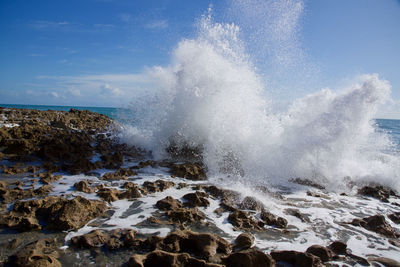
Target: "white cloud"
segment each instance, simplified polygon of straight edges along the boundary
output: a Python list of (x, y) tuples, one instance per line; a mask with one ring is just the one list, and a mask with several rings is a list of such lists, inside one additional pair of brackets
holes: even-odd
[(37, 30), (53, 30), (68, 29), (68, 28), (73, 25), (69, 22), (65, 21), (54, 21), (40, 20), (36, 20), (38, 21), (34, 21), (29, 25), (33, 28)]
[(102, 90), (102, 92), (100, 92), (104, 95), (108, 95), (111, 94), (113, 96), (119, 96), (123, 94), (123, 93), (119, 88), (110, 86), (109, 84), (105, 84), (100, 87)]
[(153, 21), (147, 24), (145, 24), (145, 28), (152, 29), (164, 29), (168, 27), (168, 21), (166, 20), (157, 20)]
[(50, 91), (50, 95), (55, 98), (59, 98), (61, 96), (56, 92), (52, 91), (51, 93)]
[(77, 97), (81, 96), (81, 93), (79, 89), (75, 88), (69, 88), (69, 93), (73, 96)]

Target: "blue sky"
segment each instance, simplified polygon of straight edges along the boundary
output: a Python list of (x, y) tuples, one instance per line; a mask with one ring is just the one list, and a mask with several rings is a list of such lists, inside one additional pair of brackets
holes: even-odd
[[(36, 0), (1, 0), (0, 5), (0, 103), (41, 104), (93, 106), (125, 106), (135, 95), (135, 91), (144, 89), (148, 83), (142, 71), (155, 65), (168, 66), (172, 50), (181, 39), (195, 36), (195, 21), (206, 12), (209, 4), (213, 4), (215, 21), (236, 22), (237, 18), (228, 10), (233, 0), (208, 1), (200, 0), (186, 1), (182, 0), (148, 1), (114, 0)], [(297, 39), (299, 47), (306, 57), (307, 75), (303, 75), (304, 69), (297, 71), (303, 79), (295, 79), (281, 88), (275, 82), (276, 96), (285, 102), (326, 87), (335, 89), (345, 85), (356, 76), (365, 73), (378, 73), (392, 84), (392, 101), (380, 112), (379, 117), (400, 117), (400, 2), (392, 0), (305, 0)], [(267, 64), (259, 64), (259, 72), (268, 74), (272, 67)], [(252, 50), (249, 44), (250, 55)]]

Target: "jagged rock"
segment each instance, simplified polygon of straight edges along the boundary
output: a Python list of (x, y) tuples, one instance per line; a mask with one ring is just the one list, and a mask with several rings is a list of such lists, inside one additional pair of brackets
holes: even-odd
[(204, 207), (208, 207), (210, 204), (208, 200), (205, 198), (209, 195), (203, 192), (196, 191), (195, 193), (189, 193), (183, 196), (183, 199), (187, 201), (183, 204), (186, 206), (189, 207), (197, 207), (199, 206)]
[(44, 184), (49, 184), (58, 180), (62, 178), (62, 176), (60, 175), (52, 175), (52, 173), (50, 172), (46, 172), (44, 173), (40, 173), (36, 176), (39, 177), (41, 182)]
[(264, 226), (259, 224), (261, 223), (256, 221), (255, 220), (248, 216), (249, 215), (245, 212), (240, 210), (236, 210), (236, 211), (230, 213), (228, 217), (228, 221), (234, 226), (240, 229), (250, 229), (259, 230)]
[(339, 241), (334, 241), (327, 247), (330, 249), (336, 254), (343, 255), (347, 254), (347, 244), (344, 243)]
[(170, 196), (167, 196), (167, 197), (161, 200), (160, 200), (156, 203), (156, 207), (161, 210), (165, 211), (169, 211), (174, 210), (180, 208), (182, 208), (182, 203), (179, 201), (175, 199)]
[(232, 190), (221, 189), (217, 187), (212, 185), (213, 186), (203, 186), (204, 191), (216, 198), (220, 199), (221, 201), (221, 207), (226, 210), (230, 211), (234, 211), (235, 210), (233, 207), (234, 205), (240, 197), (240, 193), (237, 192)]
[(333, 256), (333, 252), (328, 248), (318, 245), (313, 245), (308, 248), (306, 252), (320, 258), (322, 262), (326, 262), (331, 260)]
[(313, 187), (324, 191), (325, 187), (319, 184), (314, 182), (314, 181), (308, 179), (296, 178), (295, 179), (291, 179), (290, 182), (296, 183), (302, 185)]
[(260, 217), (266, 225), (274, 226), (278, 228), (286, 228), (287, 224), (287, 220), (281, 217), (278, 217), (269, 212), (263, 210), (261, 213)]
[(4, 186), (5, 187), (0, 188), (0, 199), (2, 199), (4, 203), (10, 203), (16, 200), (20, 200), (25, 198), (29, 198), (46, 195), (47, 194), (51, 191), (53, 187), (50, 185), (45, 185), (35, 190), (31, 189), (23, 189), (19, 186), (13, 188)]
[(118, 189), (112, 188), (101, 188), (101, 190), (100, 188), (96, 194), (102, 199), (108, 202), (118, 201), (120, 192)]
[(400, 224), (400, 212), (394, 212), (396, 213), (390, 214), (389, 213), (388, 218), (393, 222), (397, 224)]
[(321, 261), (319, 258), (311, 254), (290, 250), (292, 251), (274, 251), (270, 253), (270, 254), (275, 261), (279, 264), (279, 262), (283, 262), (295, 265), (295, 266), (304, 267), (308, 267), (312, 266), (313, 267), (322, 266)]
[(264, 207), (264, 206), (261, 202), (257, 200), (253, 197), (248, 196), (243, 199), (243, 201), (239, 204), (239, 208), (244, 209), (256, 211), (261, 211)]
[(151, 182), (147, 181), (143, 183), (142, 190), (147, 193), (150, 193), (161, 192), (175, 185), (175, 183), (169, 181), (159, 180), (154, 181), (156, 182)]
[(133, 176), (138, 174), (134, 171), (130, 169), (119, 168), (116, 172), (112, 173), (107, 173), (102, 176), (102, 179), (105, 180), (124, 180), (128, 179), (129, 176)]
[(348, 253), (346, 256), (352, 260), (356, 261), (352, 264), (355, 265), (370, 266), (370, 263), (365, 258), (352, 254)]
[(388, 200), (390, 196), (396, 196), (396, 193), (392, 190), (389, 188), (378, 185), (379, 186), (365, 186), (358, 190), (358, 194), (360, 195), (369, 196), (380, 200), (384, 202), (389, 202), (389, 200)]
[(360, 226), (370, 231), (372, 231), (380, 234), (387, 237), (392, 238), (396, 238), (400, 237), (400, 233), (399, 235), (386, 221), (383, 215), (376, 215), (368, 217), (361, 219), (355, 219), (350, 223), (355, 226)]
[(89, 184), (87, 180), (83, 180), (74, 184), (74, 188), (78, 191), (84, 192), (87, 193), (92, 193), (96, 190), (93, 188), (89, 187)]
[(304, 214), (300, 213), (300, 211), (296, 209), (294, 209), (288, 208), (290, 209), (285, 209), (285, 213), (289, 215), (294, 216), (301, 220), (303, 222), (309, 223), (310, 221)]
[(9, 262), (16, 266), (27, 267), (61, 267), (61, 263), (57, 260), (58, 254), (56, 250), (56, 244), (54, 240), (49, 240), (41, 239), (27, 245), (15, 254), (11, 256)]
[(224, 263), (228, 267), (266, 267), (271, 266), (271, 267), (275, 266), (275, 261), (271, 256), (264, 253), (260, 251), (253, 249), (247, 249), (249, 250), (245, 250), (238, 252), (233, 253), (224, 259)]
[(121, 199), (130, 199), (139, 198), (142, 196), (140, 192), (140, 190), (137, 184), (130, 182), (125, 182), (122, 188), (126, 189), (125, 191), (120, 193), (118, 196)]
[(100, 230), (95, 230), (87, 234), (79, 236), (76, 236), (71, 239), (70, 244), (77, 247), (86, 248), (91, 248), (100, 247), (104, 245), (108, 240), (109, 239), (109, 235)]
[(234, 244), (234, 250), (237, 251), (245, 250), (251, 248), (254, 242), (254, 236), (253, 236), (250, 234), (246, 233), (242, 233), (235, 239)]
[(192, 163), (186, 163), (182, 164), (173, 164), (170, 166), (171, 172), (172, 175), (175, 176), (192, 180), (206, 180), (207, 178), (204, 167), (200, 164)]
[(38, 222), (38, 218), (47, 221), (47, 229), (62, 230), (79, 229), (90, 220), (104, 213), (107, 208), (107, 206), (102, 202), (94, 200), (88, 200), (79, 196), (71, 200), (59, 197), (49, 197), (37, 200), (17, 201), (14, 205), (13, 209), (7, 214), (2, 217), (0, 224), (15, 228), (21, 231), (40, 229), (41, 227)]
[(386, 267), (400, 267), (400, 262), (399, 262), (395, 260), (383, 257), (370, 257), (369, 256), (368, 261), (375, 262), (379, 263), (385, 266)]
[(195, 223), (199, 222), (204, 219), (205, 219), (205, 215), (196, 208), (178, 208), (173, 210), (167, 211), (167, 216), (169, 217), (170, 221), (178, 223)]
[(32, 173), (36, 173), (38, 170), (39, 169), (35, 166), (24, 166), (14, 165), (16, 166), (4, 167), (3, 169), (3, 173), (5, 174), (14, 175), (24, 173), (28, 173), (28, 172)]
[(82, 235), (73, 237), (70, 241), (70, 245), (80, 248), (85, 248), (92, 249), (97, 247), (101, 247), (105, 246), (108, 250), (114, 250), (119, 249), (125, 247), (129, 247), (138, 245), (139, 241), (135, 239), (135, 230), (129, 230), (117, 229), (112, 231), (94, 230), (87, 234)]
[(12, 241), (11, 240), (7, 246), (7, 249), (13, 250), (20, 246), (22, 243), (23, 242), (22, 239), (18, 238), (14, 238)]

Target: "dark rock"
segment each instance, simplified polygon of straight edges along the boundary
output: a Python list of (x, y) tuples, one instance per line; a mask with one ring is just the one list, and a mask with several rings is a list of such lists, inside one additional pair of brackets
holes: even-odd
[(205, 219), (205, 215), (196, 208), (178, 208), (173, 210), (167, 211), (167, 216), (169, 217), (170, 221), (178, 223), (197, 223), (204, 219)]
[(224, 263), (225, 263), (227, 267), (266, 267), (271, 266), (271, 267), (275, 266), (275, 260), (270, 256), (260, 251), (253, 249), (247, 249), (249, 250), (245, 250), (238, 252), (233, 253), (224, 259)]
[(254, 242), (254, 236), (253, 236), (250, 234), (246, 233), (242, 233), (235, 239), (234, 244), (234, 250), (237, 251), (245, 250), (251, 248)]
[(83, 180), (83, 181), (78, 182), (74, 184), (74, 188), (78, 191), (84, 192), (87, 193), (92, 193), (96, 190), (93, 188), (89, 187), (89, 184), (87, 180)]
[(87, 234), (79, 236), (76, 236), (71, 239), (70, 244), (76, 247), (85, 248), (91, 248), (100, 247), (104, 245), (109, 239), (109, 235), (104, 232), (100, 230), (95, 230)]
[(348, 257), (355, 261), (356, 261), (357, 264), (364, 266), (370, 266), (370, 263), (366, 259), (356, 255), (352, 254), (347, 254)]
[(317, 266), (322, 266), (321, 261), (319, 258), (311, 254), (307, 253), (300, 252), (294, 251), (274, 251), (270, 253), (272, 257), (278, 264), (281, 262), (292, 264), (296, 266), (302, 267)]
[(105, 201), (110, 202), (117, 201), (119, 198), (120, 191), (118, 189), (112, 188), (102, 188), (98, 190), (96, 194), (102, 199)]
[(389, 188), (378, 185), (379, 186), (365, 186), (358, 190), (358, 193), (359, 195), (368, 196), (378, 199), (384, 202), (389, 202), (388, 198), (391, 196), (396, 196), (396, 193), (392, 190)]
[(296, 179), (291, 179), (290, 182), (296, 183), (302, 185), (308, 186), (323, 190), (325, 189), (325, 187), (319, 184), (312, 181), (313, 180), (298, 178), (294, 178)]
[(269, 212), (263, 210), (261, 213), (260, 217), (266, 225), (274, 226), (278, 228), (286, 228), (287, 224), (287, 220), (281, 217), (278, 217)]
[(296, 209), (291, 209), (291, 208), (289, 209), (285, 209), (285, 213), (289, 215), (294, 216), (301, 220), (303, 222), (307, 222), (309, 223), (310, 221), (304, 214), (300, 213), (300, 211)]
[(112, 173), (107, 173), (103, 175), (102, 179), (105, 180), (124, 180), (128, 179), (129, 176), (133, 176), (138, 174), (134, 171), (130, 169), (119, 168), (116, 172)]
[(240, 202), (239, 208), (244, 209), (257, 211), (261, 211), (263, 208), (264, 207), (262, 203), (254, 198), (255, 197), (246, 196), (248, 197), (245, 197), (241, 203)]
[(56, 250), (56, 245), (55, 241), (51, 240), (40, 239), (27, 245), (15, 254), (11, 256), (9, 262), (16, 266), (33, 267), (61, 267), (61, 263), (57, 260), (58, 254)]
[(120, 193), (118, 196), (121, 199), (130, 199), (139, 198), (142, 196), (140, 192), (140, 189), (137, 184), (130, 182), (125, 182), (123, 186), (122, 187), (127, 190), (124, 190), (126, 191)]
[(388, 218), (393, 222), (397, 224), (400, 224), (400, 212), (394, 212), (396, 213), (390, 214), (389, 213)]
[(142, 190), (143, 191), (146, 193), (150, 193), (161, 192), (175, 185), (175, 183), (168, 181), (161, 180), (157, 180), (154, 182), (147, 181), (143, 183)]
[(347, 245), (345, 243), (338, 241), (334, 241), (327, 247), (330, 249), (336, 254), (342, 255), (346, 255), (347, 253)]
[(234, 226), (240, 229), (250, 229), (259, 230), (263, 227), (258, 222), (254, 220), (250, 217), (248, 215), (246, 212), (240, 210), (236, 210), (236, 211), (230, 213), (228, 217), (228, 221)]
[(355, 226), (360, 226), (370, 231), (372, 231), (380, 234), (387, 237), (392, 238), (396, 238), (400, 237), (400, 234), (397, 233), (396, 230), (391, 227), (386, 221), (384, 216), (382, 215), (376, 215), (368, 217), (361, 219), (355, 219), (350, 223)]
[(167, 196), (167, 197), (161, 200), (160, 200), (156, 203), (156, 207), (161, 210), (166, 211), (174, 210), (180, 208), (182, 208), (182, 203), (179, 201), (175, 199), (170, 196)]
[(173, 164), (170, 166), (171, 172), (172, 175), (175, 176), (192, 180), (206, 180), (207, 178), (206, 173), (204, 168), (201, 164), (191, 163), (185, 163), (183, 164)]
[(400, 262), (399, 262), (395, 260), (383, 257), (370, 257), (369, 256), (368, 261), (373, 262), (377, 262), (385, 266), (386, 267), (400, 267)]
[(308, 248), (306, 252), (310, 254), (314, 255), (320, 258), (322, 262), (326, 262), (331, 260), (333, 256), (333, 252), (328, 248), (318, 245), (313, 245)]
[(204, 207), (208, 207), (210, 204), (208, 200), (206, 198), (208, 195), (206, 193), (197, 191), (194, 193), (189, 193), (183, 196), (183, 199), (187, 201), (184, 204), (185, 206), (190, 207), (197, 207), (199, 206)]

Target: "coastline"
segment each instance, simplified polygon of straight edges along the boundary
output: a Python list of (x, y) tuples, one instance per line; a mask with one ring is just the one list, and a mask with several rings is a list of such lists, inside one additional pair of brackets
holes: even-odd
[[(259, 190), (270, 203), (259, 200), (258, 195), (246, 196), (239, 190), (224, 188), (208, 183), (206, 169), (200, 161), (177, 162), (172, 158), (161, 161), (153, 161), (149, 152), (119, 142), (113, 133), (118, 130), (116, 124), (108, 117), (88, 111), (72, 110), (68, 112), (57, 111), (20, 110), (9, 108), (0, 108), (1, 118), (1, 147), (0, 158), (2, 165), (0, 224), (3, 232), (1, 260), (5, 265), (28, 266), (80, 266), (75, 261), (79, 258), (79, 264), (108, 264), (136, 266), (274, 266), (283, 262), (301, 266), (356, 264), (367, 265), (378, 263), (388, 266), (400, 266), (391, 255), (400, 255), (398, 224), (400, 220), (400, 200), (396, 192), (387, 188), (376, 186), (368, 186), (357, 189), (354, 195), (334, 194), (324, 188), (305, 179), (293, 180), (300, 191), (288, 194), (266, 188)], [(347, 211), (332, 218), (333, 223), (339, 225), (333, 232), (315, 218), (316, 214), (307, 214), (311, 209), (303, 211), (303, 206), (321, 209), (322, 216), (335, 214), (335, 209), (359, 207), (361, 210)], [(360, 235), (363, 242), (376, 244), (364, 256), (355, 245), (356, 233)], [(307, 231), (311, 231), (307, 240), (302, 243), (301, 239)], [(383, 254), (381, 247), (387, 248), (388, 253)], [(318, 231), (327, 232), (319, 237)]]

